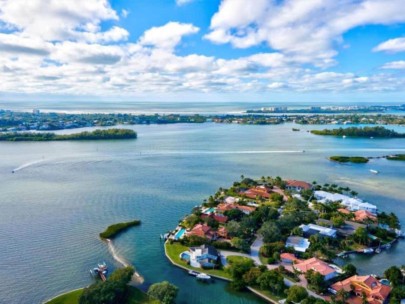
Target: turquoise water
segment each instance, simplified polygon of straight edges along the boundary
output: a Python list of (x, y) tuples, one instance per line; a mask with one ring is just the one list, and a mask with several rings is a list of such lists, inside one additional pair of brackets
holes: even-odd
[[(165, 258), (160, 235), (177, 226), (179, 220), (195, 206), (211, 195), (220, 187), (227, 187), (240, 178), (241, 174), (259, 178), (264, 175), (279, 176), (310, 181), (333, 182), (354, 188), (366, 200), (379, 206), (379, 210), (396, 212), (404, 224), (405, 220), (405, 201), (403, 197), (405, 186), (405, 163), (374, 159), (367, 164), (342, 165), (328, 161), (327, 157), (334, 154), (368, 156), (405, 152), (405, 141), (401, 139), (380, 140), (374, 139), (347, 139), (311, 135), (304, 131), (315, 127), (299, 127), (302, 132), (291, 132), (292, 125), (268, 126), (249, 126), (212, 124), (194, 125), (134, 126), (140, 137), (133, 141), (0, 143), (0, 283), (0, 303), (39, 303), (62, 292), (92, 283), (89, 272), (96, 262), (105, 260), (110, 267), (118, 266), (112, 259), (106, 245), (98, 239), (98, 233), (111, 224), (140, 218), (143, 224), (119, 236), (114, 242), (118, 253), (135, 266), (145, 278), (144, 288), (154, 282), (169, 280), (180, 287), (179, 303), (261, 303), (254, 295), (231, 293), (224, 282), (207, 285), (192, 280), (185, 272), (172, 266)], [(379, 273), (391, 265), (404, 265), (405, 241), (374, 257), (353, 257), (361, 272)], [(369, 169), (381, 171), (378, 175), (370, 174)], [(395, 127), (404, 133), (405, 127)], [(14, 175), (10, 172), (19, 167)]]
[(186, 229), (180, 229), (175, 235), (175, 239), (177, 240), (181, 239), (184, 234), (186, 231)]

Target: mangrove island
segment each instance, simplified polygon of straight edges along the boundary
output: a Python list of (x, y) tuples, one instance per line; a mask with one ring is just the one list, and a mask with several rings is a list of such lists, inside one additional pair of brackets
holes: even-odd
[(311, 133), (317, 135), (338, 136), (347, 137), (370, 138), (405, 138), (405, 134), (396, 132), (392, 130), (387, 129), (381, 126), (376, 126), (372, 127), (353, 127), (333, 129), (316, 130), (312, 130)]
[(130, 228), (130, 227), (137, 226), (141, 224), (141, 221), (139, 220), (136, 220), (128, 222), (114, 224), (109, 226), (105, 231), (99, 234), (100, 238), (105, 239), (113, 238), (120, 233)]

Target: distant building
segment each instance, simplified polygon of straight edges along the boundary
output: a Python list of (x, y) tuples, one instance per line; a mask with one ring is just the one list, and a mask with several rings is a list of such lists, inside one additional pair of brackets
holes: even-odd
[(319, 234), (323, 236), (336, 238), (337, 231), (334, 229), (321, 226), (313, 224), (307, 224), (309, 225), (302, 224), (300, 227), (303, 231), (306, 236), (310, 236), (312, 235)]
[(310, 259), (302, 261), (298, 263), (293, 266), (296, 270), (302, 273), (306, 273), (307, 271), (312, 270), (319, 273), (324, 276), (324, 281), (329, 280), (333, 278), (337, 275), (337, 271), (325, 262), (319, 259), (315, 258), (310, 258)]
[[(391, 287), (380, 283), (376, 278), (370, 275), (363, 276), (359, 276), (355, 275), (346, 279), (342, 281), (337, 282), (330, 287), (330, 291), (335, 294), (341, 290), (345, 290), (345, 291), (350, 293), (350, 296), (346, 303), (363, 303), (365, 299), (367, 303), (377, 304), (381, 304), (386, 302), (388, 298), (391, 291)], [(362, 298), (365, 294), (366, 299)]]
[(289, 247), (293, 247), (295, 251), (301, 252), (305, 252), (309, 247), (310, 246), (310, 242), (305, 238), (297, 236), (291, 236), (287, 238), (286, 245), (284, 246)]
[(363, 200), (357, 198), (353, 198), (348, 196), (336, 193), (332, 193), (324, 191), (315, 191), (314, 194), (315, 197), (319, 202), (324, 203), (336, 202), (340, 201), (342, 205), (346, 206), (350, 211), (365, 210), (370, 212), (375, 215), (375, 213), (376, 215), (378, 210), (376, 206), (362, 201)]
[(304, 181), (292, 180), (287, 180), (286, 183), (286, 189), (301, 192), (299, 191), (312, 189), (312, 185)]

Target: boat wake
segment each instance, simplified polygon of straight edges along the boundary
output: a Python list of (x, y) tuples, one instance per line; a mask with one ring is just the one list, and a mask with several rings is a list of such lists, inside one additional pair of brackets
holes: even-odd
[(39, 159), (41, 160), (37, 160), (26, 163), (12, 170), (13, 174), (14, 173), (16, 172), (24, 169), (37, 164), (46, 161), (43, 159)]
[[(132, 265), (127, 262), (124, 258), (118, 255), (112, 241), (110, 239), (106, 239), (107, 245), (110, 252), (115, 261), (116, 261), (124, 267), (133, 267)], [(142, 284), (144, 281), (144, 279), (136, 270), (133, 275), (131, 283), (134, 285)]]

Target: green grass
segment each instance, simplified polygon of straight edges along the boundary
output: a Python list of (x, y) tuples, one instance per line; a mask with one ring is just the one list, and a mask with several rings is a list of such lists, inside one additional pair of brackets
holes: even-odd
[(130, 228), (131, 227), (136, 226), (141, 224), (141, 221), (137, 220), (133, 220), (135, 221), (121, 223), (115, 224), (110, 226), (103, 232), (99, 234), (101, 238), (105, 239), (114, 237), (118, 234)]
[[(159, 304), (159, 301), (151, 298), (146, 294), (136, 287), (130, 286), (129, 293), (129, 298), (126, 304)], [(57, 297), (44, 304), (78, 304), (81, 295), (84, 289), (80, 289), (65, 294)]]
[(167, 242), (166, 241), (165, 246), (167, 254), (173, 262), (179, 265), (188, 269), (193, 270), (200, 272), (203, 272), (210, 275), (219, 276), (230, 280), (231, 276), (224, 270), (218, 269), (205, 269), (192, 267), (185, 262), (187, 261), (181, 260), (179, 255), (183, 252), (188, 250), (190, 248), (186, 246), (184, 246), (179, 243), (174, 242), (172, 245)]
[(235, 263), (242, 262), (250, 260), (253, 260), (251, 259), (246, 257), (240, 256), (235, 256), (231, 255), (226, 258), (226, 259), (229, 264)]
[(331, 156), (329, 159), (332, 161), (343, 163), (351, 162), (352, 163), (366, 163), (370, 160), (368, 158), (364, 157), (356, 156), (352, 157), (344, 156)]
[(263, 256), (260, 252), (259, 254), (259, 258), (261, 262), (263, 265), (267, 265), (268, 263), (268, 258)]
[(79, 303), (79, 299), (82, 293), (83, 293), (83, 289), (79, 289), (62, 295), (55, 298), (48, 302), (45, 303), (48, 304), (74, 304)]

